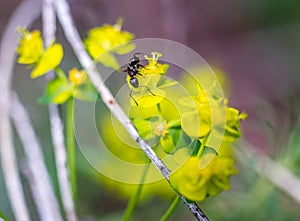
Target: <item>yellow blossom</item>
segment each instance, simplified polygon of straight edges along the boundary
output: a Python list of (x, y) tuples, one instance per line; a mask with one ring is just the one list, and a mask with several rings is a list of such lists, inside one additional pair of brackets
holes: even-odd
[(59, 44), (54, 44), (44, 50), (41, 34), (40, 31), (34, 31), (30, 32), (26, 30), (21, 30), (22, 34), (19, 45), (17, 51), (19, 55), (18, 62), (22, 64), (34, 64), (34, 68), (31, 73), (31, 77), (34, 78), (41, 76), (54, 69), (59, 65), (63, 57), (63, 47)]
[[(190, 157), (184, 165), (172, 174), (171, 173), (170, 179), (172, 186), (180, 193), (188, 199), (192, 201), (202, 201), (208, 196), (215, 196), (224, 190), (229, 190), (230, 186), (230, 176), (237, 173), (237, 171), (234, 167), (234, 161), (232, 158), (224, 156), (218, 156), (213, 153), (208, 153), (199, 158), (195, 156)], [(210, 162), (206, 167), (202, 168), (199, 165), (204, 163), (201, 161), (210, 161)]]
[[(180, 130), (179, 125), (180, 127), (180, 119), (173, 119), (167, 122), (162, 116), (154, 116), (154, 117), (146, 119), (138, 118), (134, 118), (133, 120), (134, 124), (138, 130), (138, 131), (142, 138), (148, 140), (148, 141), (152, 139), (158, 138), (159, 145), (165, 153), (169, 154), (173, 151), (176, 145), (177, 139), (178, 134)], [(172, 131), (172, 133), (169, 132)]]
[(87, 37), (84, 42), (87, 50), (92, 57), (105, 66), (117, 69), (119, 68), (118, 62), (112, 53), (121, 54), (125, 54), (131, 51), (135, 48), (135, 44), (129, 43), (134, 37), (134, 34), (130, 33), (126, 31), (121, 31), (122, 25), (122, 19), (119, 19), (115, 25), (104, 24), (103, 26), (94, 28), (89, 31)]
[(147, 57), (149, 56), (145, 55), (146, 60), (147, 58), (148, 64), (140, 71), (142, 75), (146, 75), (151, 74), (153, 75), (158, 74), (166, 74), (167, 71), (169, 66), (168, 64), (162, 64), (158, 63), (158, 59), (162, 56), (162, 54), (157, 52), (151, 52), (152, 57)]
[(239, 110), (236, 109), (231, 107), (228, 107), (226, 110), (226, 121), (224, 138), (223, 139), (229, 142), (234, 142), (238, 138), (241, 136), (240, 127), (240, 120), (244, 120), (247, 118), (247, 114), (245, 112), (239, 113)]
[(153, 133), (158, 136), (160, 136), (164, 137), (168, 131), (167, 132), (168, 126), (165, 120), (163, 122), (159, 122), (159, 121), (152, 124)]
[(76, 86), (81, 84), (86, 81), (87, 76), (85, 71), (83, 70), (80, 71), (76, 68), (74, 68), (69, 71), (69, 80)]
[(27, 30), (21, 30), (22, 34), (17, 51), (19, 55), (18, 62), (18, 63), (23, 64), (32, 64), (38, 61), (42, 54), (43, 50), (43, 42), (42, 40), (40, 31), (35, 30), (37, 31), (30, 32)]

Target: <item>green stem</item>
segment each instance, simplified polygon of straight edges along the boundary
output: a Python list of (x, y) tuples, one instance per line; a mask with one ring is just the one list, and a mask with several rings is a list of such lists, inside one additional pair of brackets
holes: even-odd
[(201, 144), (201, 145), (197, 154), (197, 158), (198, 156), (199, 160), (202, 155), (204, 151), (206, 143), (209, 137), (210, 133), (209, 133), (202, 139)]
[(74, 133), (73, 114), (73, 105), (74, 99), (70, 98), (67, 103), (66, 118), (66, 142), (67, 154), (69, 171), (73, 196), (74, 201), (76, 202), (77, 194), (76, 174), (76, 155), (75, 142)]
[(168, 122), (168, 127), (171, 128), (171, 127), (180, 125), (181, 121), (181, 119), (179, 118), (175, 120), (173, 120)]
[(180, 197), (177, 195), (168, 209), (165, 213), (160, 220), (161, 221), (166, 221), (175, 210), (180, 201)]
[(131, 197), (126, 209), (123, 215), (123, 221), (129, 221), (137, 204), (139, 198), (141, 194), (145, 179), (150, 166), (151, 165), (150, 161), (149, 161), (144, 171), (139, 185), (138, 186), (136, 191), (134, 195)]
[(55, 72), (59, 78), (64, 80), (68, 80), (67, 76), (66, 75), (63, 70), (58, 67), (56, 67), (55, 70)]

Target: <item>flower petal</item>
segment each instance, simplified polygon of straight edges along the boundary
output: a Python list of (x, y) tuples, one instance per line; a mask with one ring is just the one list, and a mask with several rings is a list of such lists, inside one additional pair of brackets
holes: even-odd
[(60, 63), (63, 57), (63, 49), (61, 45), (59, 44), (54, 44), (47, 49), (42, 56), (37, 65), (33, 70), (31, 73), (31, 77), (34, 78), (41, 76), (45, 74), (49, 71), (56, 68)]

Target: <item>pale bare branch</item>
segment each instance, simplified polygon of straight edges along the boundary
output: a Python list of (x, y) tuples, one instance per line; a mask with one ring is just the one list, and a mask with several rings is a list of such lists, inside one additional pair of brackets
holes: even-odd
[(12, 131), (9, 118), (10, 102), (10, 92), (12, 73), (16, 55), (15, 50), (18, 40), (18, 35), (16, 31), (17, 27), (21, 26), (25, 27), (32, 23), (40, 14), (41, 10), (41, 5), (39, 1), (35, 0), (28, 1), (23, 1), (18, 8), (14, 11), (3, 33), (0, 48), (0, 86), (1, 90), (0, 103), (0, 154), (3, 173), (8, 195), (16, 221), (29, 221), (30, 219), (28, 210), (26, 205), (19, 175), (17, 161), (12, 140)]
[[(54, 148), (54, 152), (56, 165), (58, 179), (63, 207), (68, 221), (76, 221), (77, 219), (75, 211), (75, 208), (72, 196), (71, 186), (69, 176), (67, 165), (68, 165), (67, 160), (66, 148), (65, 146), (64, 137), (63, 124), (60, 117), (59, 112), (57, 105), (51, 104), (49, 106), (49, 112), (51, 131), (52, 140)], [(52, 0), (43, 0), (43, 9), (42, 13), (43, 17), (43, 34), (46, 47), (51, 45), (55, 39), (56, 24), (55, 13)], [(54, 77), (53, 71), (46, 74), (49, 80)]]
[(273, 160), (268, 156), (261, 153), (257, 153), (254, 147), (248, 142), (244, 141), (240, 142), (241, 150), (235, 153), (239, 156), (236, 158), (243, 163), (248, 162), (250, 159), (256, 163), (251, 164), (256, 172), (267, 178), (273, 185), (287, 194), (299, 204), (300, 204), (300, 179), (283, 166)]
[(37, 208), (41, 221), (62, 221), (62, 218), (60, 214), (58, 202), (57, 202), (51, 183), (50, 179), (44, 160), (43, 154), (36, 135), (34, 130), (31, 124), (29, 115), (27, 111), (24, 107), (19, 100), (17, 95), (13, 94), (12, 100), (11, 111), (10, 113), (14, 123), (17, 132), (23, 145), (26, 158), (26, 164), (28, 164), (28, 179)]

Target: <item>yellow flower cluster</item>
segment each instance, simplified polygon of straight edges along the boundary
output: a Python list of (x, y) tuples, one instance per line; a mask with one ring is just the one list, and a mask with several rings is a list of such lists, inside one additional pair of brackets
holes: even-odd
[[(218, 93), (216, 88), (217, 84), (214, 80), (205, 90), (197, 83), (194, 80), (192, 84), (196, 85), (197, 91), (195, 95), (182, 98), (179, 102), (188, 109), (182, 115), (182, 128), (185, 133), (192, 138), (195, 142), (186, 147), (177, 150), (174, 154), (174, 158), (178, 158), (182, 153), (184, 149), (191, 154), (185, 158), (186, 162), (180, 162), (179, 167), (171, 176), (170, 180), (173, 187), (179, 192), (190, 200), (195, 201), (202, 201), (208, 196), (214, 196), (225, 190), (230, 189), (230, 177), (238, 172), (234, 167), (234, 160), (231, 151), (231, 143), (235, 142), (241, 135), (240, 126), (240, 120), (244, 120), (247, 116), (244, 112), (240, 113), (237, 109), (228, 106), (228, 101)], [(220, 139), (221, 143), (216, 146), (207, 146), (208, 139)], [(192, 145), (195, 143), (200, 145)]]
[(59, 44), (54, 44), (49, 47), (45, 49), (43, 45), (43, 42), (40, 31), (36, 31), (30, 32), (26, 30), (20, 30), (21, 34), (22, 34), (19, 45), (17, 49), (18, 55), (19, 53), (18, 63), (31, 65), (33, 64), (35, 66), (31, 73), (31, 77), (34, 78), (41, 76), (54, 69), (59, 65), (63, 57), (63, 47)]
[(134, 38), (134, 34), (121, 30), (123, 21), (122, 19), (118, 19), (115, 25), (104, 24), (103, 26), (94, 28), (89, 30), (88, 35), (84, 42), (87, 50), (92, 57), (105, 66), (110, 67), (114, 69), (118, 69), (119, 67), (118, 61), (116, 59), (113, 54), (125, 54), (131, 51), (135, 48), (135, 45), (129, 42)]
[[(237, 171), (234, 167), (234, 161), (231, 157), (225, 156), (220, 155), (220, 152), (216, 157), (215, 153), (208, 153), (199, 158), (198, 156), (194, 156), (190, 157), (184, 165), (170, 176), (171, 183), (174, 188), (188, 199), (192, 201), (202, 201), (208, 196), (215, 196), (224, 190), (229, 190), (230, 186), (230, 176), (231, 176), (237, 173)], [(210, 161), (205, 168), (201, 168), (201, 164), (206, 164), (205, 160), (206, 161)], [(225, 147), (220, 148), (227, 148), (227, 146), (223, 146)]]
[[(223, 130), (218, 126), (223, 124), (225, 120), (225, 133), (223, 139), (229, 142), (233, 142), (240, 137), (240, 120), (246, 119), (247, 115), (243, 112), (241, 113), (236, 109), (232, 107), (228, 107), (228, 103), (227, 99), (225, 99), (213, 93), (213, 91), (205, 91), (197, 84), (198, 93), (190, 99), (190, 97), (186, 97), (180, 100), (181, 104), (190, 108), (191, 110), (182, 114), (183, 122), (182, 126), (186, 133), (192, 137), (198, 138), (202, 138), (206, 136), (213, 130)], [(213, 125), (212, 118), (216, 118)]]
[(18, 59), (18, 63), (30, 65), (33, 69), (31, 73), (31, 77), (34, 78), (44, 75), (51, 70), (54, 70), (58, 77), (56, 77), (47, 83), (44, 94), (39, 100), (39, 102), (44, 104), (49, 103), (62, 104), (72, 97), (78, 99), (88, 101), (94, 100), (97, 93), (90, 81), (87, 80), (87, 75), (85, 71), (74, 68), (69, 71), (69, 79), (66, 75), (59, 67), (60, 64), (63, 57), (63, 47), (59, 44), (52, 44), (49, 48), (44, 48), (43, 42), (40, 31), (34, 31), (30, 32), (26, 29), (20, 29), (21, 37), (17, 51), (19, 55)]

